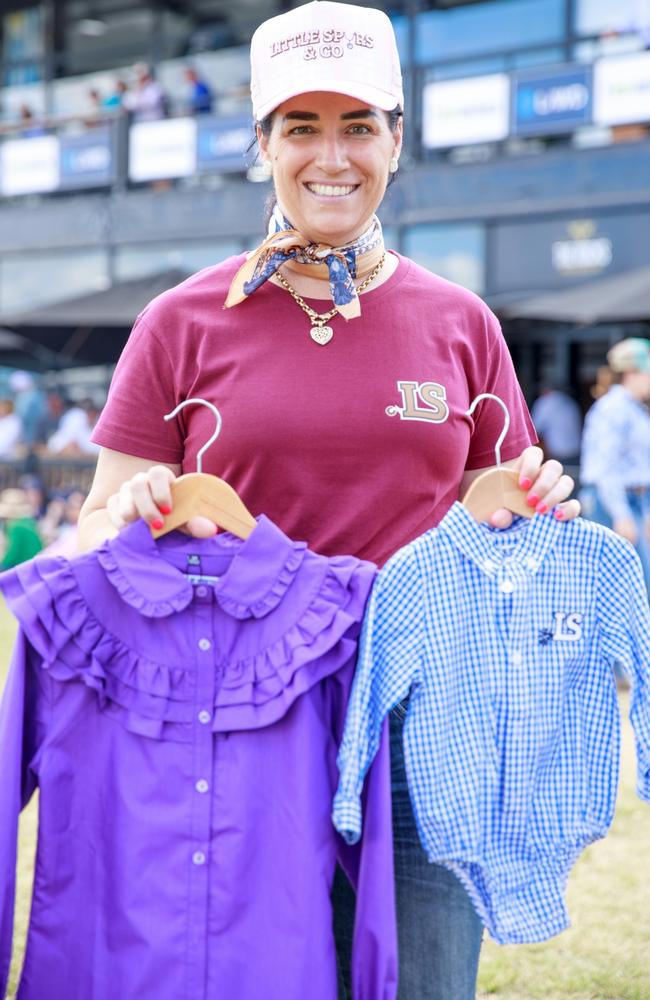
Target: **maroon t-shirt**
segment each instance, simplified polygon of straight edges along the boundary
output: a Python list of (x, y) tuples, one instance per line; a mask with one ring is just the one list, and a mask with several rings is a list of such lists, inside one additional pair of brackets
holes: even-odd
[[(286, 291), (268, 282), (244, 302), (229, 310), (222, 309), (231, 279), (244, 258), (240, 255), (202, 271), (153, 300), (140, 315), (116, 369), (106, 406), (94, 434), (94, 441), (110, 449), (195, 470), (197, 451), (213, 432), (215, 419), (206, 407), (189, 407), (168, 424), (161, 418), (183, 399), (200, 396), (216, 404), (224, 420), (220, 437), (203, 457), (203, 470), (226, 479), (254, 515), (264, 512), (289, 536), (326, 555), (351, 554), (382, 564), (400, 547), (439, 522), (458, 495), (462, 472), (495, 464), (494, 447), (504, 422), (501, 408), (493, 401), (482, 402), (471, 418), (464, 415), (475, 395), (488, 391), (501, 396), (510, 411), (511, 427), (502, 449), (502, 460), (515, 457), (536, 438), (497, 320), (480, 298), (401, 257), (395, 273), (380, 287), (361, 295), (361, 317), (348, 321), (337, 315), (331, 322), (335, 337), (323, 347), (310, 340), (310, 320)], [(325, 300), (309, 300), (316, 311), (327, 311)]]

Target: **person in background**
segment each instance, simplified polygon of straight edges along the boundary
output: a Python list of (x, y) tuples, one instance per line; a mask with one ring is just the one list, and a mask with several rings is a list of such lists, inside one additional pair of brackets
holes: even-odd
[(167, 98), (159, 82), (154, 78), (153, 71), (150, 67), (144, 64), (137, 64), (134, 68), (136, 79), (135, 89), (125, 94), (123, 98), (123, 106), (130, 114), (134, 122), (159, 120), (167, 116)]
[(581, 499), (585, 516), (608, 526), (635, 546), (642, 562), (647, 587), (650, 594), (650, 411), (647, 405), (650, 401), (650, 339), (628, 338), (613, 346), (606, 357), (610, 368), (619, 380), (591, 406), (586, 416), (581, 453)]
[(565, 465), (577, 465), (579, 460), (582, 425), (582, 417), (579, 405), (568, 393), (565, 387), (550, 382), (542, 385), (541, 392), (531, 408), (531, 416), (546, 457), (557, 459)]
[(25, 138), (42, 136), (46, 134), (46, 129), (41, 123), (37, 121), (31, 108), (26, 104), (22, 104), (19, 109), (19, 116), (20, 136)]
[(46, 410), (46, 405), (44, 393), (37, 385), (32, 375), (25, 371), (17, 370), (10, 375), (9, 386), (14, 395), (14, 408), (22, 423), (23, 442), (30, 452), (38, 440), (40, 426)]
[(20, 418), (14, 411), (14, 401), (9, 398), (0, 398), (0, 460), (11, 460), (17, 456), (17, 451), (22, 441), (22, 422)]
[(86, 497), (85, 493), (74, 487), (68, 494), (56, 499), (56, 508), (59, 515), (55, 526), (53, 518), (49, 526), (50, 530), (48, 535), (43, 537), (47, 540), (51, 539), (44, 550), (44, 554), (51, 556), (62, 556), (66, 558), (72, 558), (78, 553), (77, 532), (77, 524), (80, 511)]
[(104, 112), (115, 113), (123, 110), (125, 98), (128, 93), (128, 87), (127, 82), (120, 78), (116, 78), (113, 85), (113, 90), (103, 100), (102, 104)]
[(213, 94), (210, 88), (205, 81), (200, 78), (196, 70), (192, 67), (186, 67), (184, 74), (189, 87), (189, 98), (187, 103), (188, 111), (194, 115), (211, 113), (213, 104)]
[(5, 570), (31, 559), (42, 550), (42, 543), (33, 514), (32, 508), (23, 490), (18, 488), (8, 488), (0, 491), (0, 520), (4, 522), (4, 549), (0, 563), (0, 569)]
[(48, 503), (48, 498), (44, 483), (37, 475), (29, 474), (25, 474), (20, 477), (18, 481), (18, 487), (24, 491), (26, 501), (30, 506), (33, 516), (39, 521), (44, 515), (46, 511)]
[(75, 457), (86, 455), (95, 455), (100, 448), (91, 441), (91, 435), (98, 418), (100, 409), (91, 398), (86, 398), (68, 409), (61, 418), (58, 429), (47, 441), (47, 448), (50, 453)]

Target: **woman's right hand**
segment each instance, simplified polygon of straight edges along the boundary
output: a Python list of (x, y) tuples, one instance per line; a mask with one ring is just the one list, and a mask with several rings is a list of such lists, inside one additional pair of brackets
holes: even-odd
[[(139, 518), (144, 519), (154, 530), (164, 529), (165, 517), (173, 511), (172, 485), (177, 476), (169, 467), (162, 465), (153, 465), (145, 471), (139, 471), (129, 479), (123, 482), (119, 490), (108, 497), (106, 508), (111, 522), (119, 531), (128, 524)], [(211, 537), (217, 532), (217, 526), (213, 522), (202, 516), (192, 518), (184, 525), (180, 529), (195, 537)]]
[[(149, 525), (164, 523), (173, 505), (171, 485), (181, 472), (180, 465), (169, 465), (105, 448), (100, 448), (93, 483), (79, 515), (77, 539), (79, 551), (88, 551), (95, 548), (141, 516)], [(214, 522), (202, 517), (193, 518), (181, 528), (195, 537), (211, 537), (218, 531)]]

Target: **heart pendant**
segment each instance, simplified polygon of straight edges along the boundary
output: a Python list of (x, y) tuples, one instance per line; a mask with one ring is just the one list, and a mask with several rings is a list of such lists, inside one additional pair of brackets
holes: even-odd
[(317, 343), (321, 345), (327, 344), (333, 338), (333, 329), (329, 326), (322, 325), (324, 326), (313, 326), (310, 331), (311, 338)]

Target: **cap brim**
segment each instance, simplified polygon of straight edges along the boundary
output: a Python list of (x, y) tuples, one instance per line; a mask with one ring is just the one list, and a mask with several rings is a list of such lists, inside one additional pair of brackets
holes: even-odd
[(355, 98), (370, 106), (386, 111), (391, 111), (398, 105), (402, 106), (404, 102), (393, 94), (368, 85), (356, 82), (347, 82), (335, 79), (329, 80), (319, 80), (317, 85), (310, 87), (305, 87), (304, 83), (285, 88), (276, 94), (269, 100), (254, 110), (256, 120), (260, 121), (286, 101), (303, 93), (328, 92), (340, 94)]

